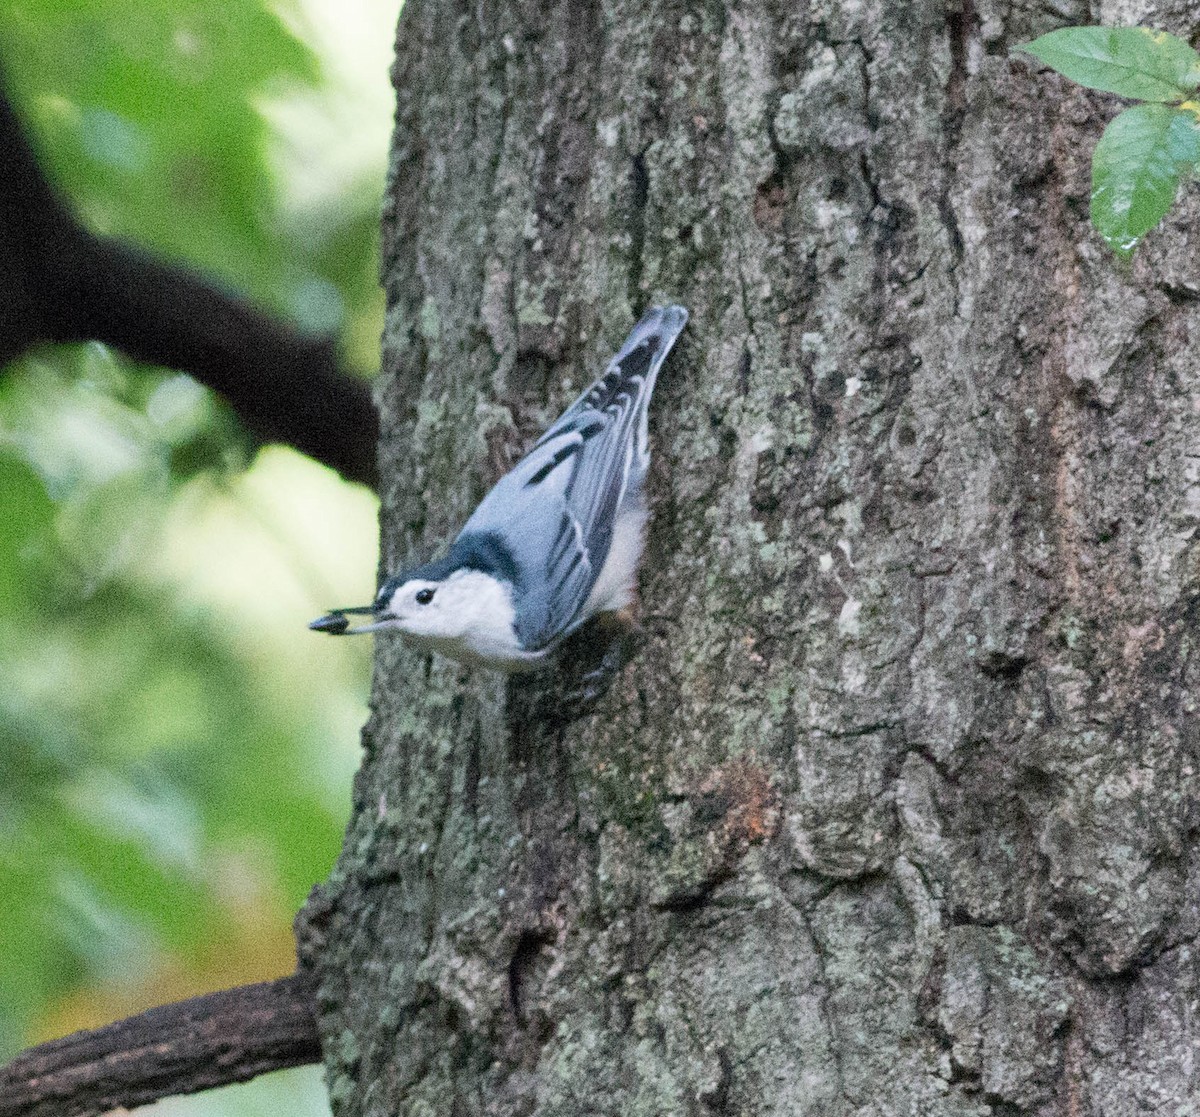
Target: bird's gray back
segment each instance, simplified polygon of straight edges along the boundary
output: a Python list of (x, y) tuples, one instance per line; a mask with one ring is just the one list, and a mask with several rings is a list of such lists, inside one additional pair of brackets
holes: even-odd
[(563, 637), (586, 618), (579, 615), (609, 552), (616, 518), (625, 500), (636, 500), (649, 460), (646, 427), (647, 408), (660, 367), (688, 318), (684, 307), (651, 308), (636, 325), (601, 377), (592, 383), (538, 441), (532, 450), (489, 492), (464, 527), (457, 544), (476, 534), (500, 539), (514, 560), (518, 636), (526, 649), (539, 649)]

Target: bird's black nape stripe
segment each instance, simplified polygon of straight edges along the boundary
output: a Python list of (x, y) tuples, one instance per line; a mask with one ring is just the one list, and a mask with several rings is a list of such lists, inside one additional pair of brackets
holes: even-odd
[(377, 612), (386, 608), (395, 592), (404, 584), (413, 581), (440, 583), (459, 570), (472, 570), (490, 574), (501, 580), (516, 584), (518, 580), (519, 568), (510, 550), (501, 537), (494, 533), (469, 533), (458, 538), (444, 557), (420, 565), (392, 576), (381, 586), (373, 609)]
[(500, 580), (515, 584), (519, 581), (520, 571), (512, 552), (500, 535), (490, 532), (460, 536), (454, 543), (445, 559), (436, 564), (429, 564), (430, 567), (444, 565), (449, 568), (435, 580), (441, 580), (456, 569), (468, 569), (490, 574)]

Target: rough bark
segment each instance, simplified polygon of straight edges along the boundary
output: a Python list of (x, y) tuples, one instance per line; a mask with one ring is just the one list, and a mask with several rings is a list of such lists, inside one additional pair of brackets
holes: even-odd
[(1010, 47), (1064, 22), (1142, 23), (1193, 33), (1184, 4), (1031, 7), (921, 0), (740, 4), (407, 2), (399, 31), (397, 126), (385, 226), (384, 564), (392, 569), (449, 539), (487, 486), (600, 365), (647, 302), (670, 298), (693, 312), (653, 406), (652, 526), (642, 584), (649, 644), (592, 717), (562, 730), (536, 714), (535, 688), (425, 660), (382, 638), (353, 819), (338, 868), (307, 911), (306, 952), (319, 961), (323, 1045), (337, 1114), (817, 1114), (1175, 1114), (1199, 1107), (1197, 884), (1193, 626), (1200, 601), (1199, 364), (1188, 338), (1200, 321), (1194, 191), (1129, 268), (1106, 252), (1087, 228), (1089, 152), (1116, 106), (1009, 56)]

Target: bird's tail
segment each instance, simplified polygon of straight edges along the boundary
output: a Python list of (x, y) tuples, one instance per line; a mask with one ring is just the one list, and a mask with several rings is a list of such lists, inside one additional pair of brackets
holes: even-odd
[(635, 326), (601, 378), (593, 385), (588, 394), (597, 396), (596, 402), (589, 401), (589, 406), (603, 407), (609, 401), (604, 397), (610, 397), (627, 388), (632, 379), (641, 378), (640, 392), (643, 408), (653, 391), (658, 371), (688, 320), (688, 311), (678, 304), (664, 307), (650, 307)]
[(634, 396), (637, 426), (634, 450), (637, 470), (643, 476), (649, 464), (648, 424), (648, 404), (654, 389), (658, 372), (688, 320), (688, 311), (679, 304), (663, 307), (652, 307), (643, 315), (610, 365), (608, 376), (619, 369), (621, 378), (615, 391), (619, 392), (635, 385), (641, 389)]
[(573, 423), (581, 411), (604, 411), (617, 402), (621, 410), (637, 423), (639, 459), (646, 458), (646, 410), (660, 368), (689, 318), (688, 311), (680, 305), (650, 308), (634, 327), (602, 376), (592, 383), (539, 441), (544, 443)]
[(670, 305), (665, 307), (651, 307), (636, 324), (609, 366), (609, 372), (623, 365), (640, 347), (645, 347), (654, 367), (651, 375), (655, 374), (688, 320), (688, 311), (680, 305)]

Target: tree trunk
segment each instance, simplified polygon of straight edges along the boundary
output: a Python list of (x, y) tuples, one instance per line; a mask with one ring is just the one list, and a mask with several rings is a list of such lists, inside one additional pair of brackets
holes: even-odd
[(383, 550), (387, 570), (430, 555), (457, 531), (477, 500), (604, 362), (648, 303), (670, 299), (693, 313), (652, 405), (651, 531), (641, 582), (647, 644), (591, 717), (557, 728), (533, 681), (506, 682), (379, 641), (373, 707), (344, 855), (301, 921), (305, 952), (318, 960), (330, 1090), (339, 1115), (1007, 1114), (1179, 1114), (1200, 1107), (1198, 931), (1193, 629), (1200, 600), (1200, 366), (1188, 339), (1200, 322), (1200, 269), (1188, 236), (1200, 213), (1194, 191), (1128, 268), (1087, 228), (1089, 157), (1115, 99), (1080, 91), (1008, 51), (1059, 23), (1143, 23), (1189, 34), (1185, 5), (1023, 7), (924, 0), (682, 4), (407, 0), (399, 31), (398, 114), (384, 235)]

